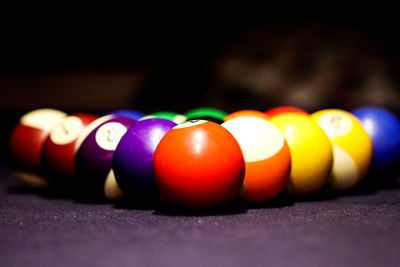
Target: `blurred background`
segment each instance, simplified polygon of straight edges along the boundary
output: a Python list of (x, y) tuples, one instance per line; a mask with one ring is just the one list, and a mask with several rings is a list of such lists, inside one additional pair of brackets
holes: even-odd
[(23, 14), (7, 20), (2, 27), (0, 70), (0, 108), (3, 113), (20, 115), (32, 109), (47, 107), (56, 108), (68, 112), (90, 112), (98, 114), (121, 108), (129, 108), (149, 112), (164, 110), (183, 112), (198, 106), (212, 106), (230, 112), (241, 109), (257, 109), (262, 111), (278, 105), (293, 105), (311, 111), (331, 107), (350, 109), (361, 105), (374, 104), (384, 106), (398, 113), (400, 109), (399, 75), (399, 42), (397, 20), (386, 7), (382, 10), (355, 6), (350, 9), (346, 6), (335, 9), (328, 5), (316, 11), (304, 6), (289, 12), (284, 9), (277, 13), (273, 8), (249, 12), (240, 12), (216, 11), (210, 15), (194, 9), (162, 14), (149, 12), (144, 15), (139, 10), (131, 9), (126, 14), (109, 12), (99, 14), (97, 18), (86, 17), (85, 10), (78, 19), (74, 15), (65, 20), (58, 18), (59, 13), (55, 12), (44, 19), (32, 13), (27, 17)]

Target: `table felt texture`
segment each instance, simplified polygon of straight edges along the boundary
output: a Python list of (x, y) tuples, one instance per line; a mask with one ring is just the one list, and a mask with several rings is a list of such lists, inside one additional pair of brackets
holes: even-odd
[(208, 212), (190, 212), (158, 207), (135, 207), (105, 203), (86, 203), (55, 194), (44, 194), (22, 187), (4, 163), (1, 163), (0, 171), (0, 266), (7, 266), (400, 266), (400, 187), (397, 183), (394, 187), (353, 194), (292, 201), (280, 201), (254, 207), (243, 205), (231, 206)]

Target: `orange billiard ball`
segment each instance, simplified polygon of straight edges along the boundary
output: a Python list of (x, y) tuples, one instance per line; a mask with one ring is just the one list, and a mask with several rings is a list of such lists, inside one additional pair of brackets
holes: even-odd
[(288, 145), (285, 140), (283, 135), (278, 128), (268, 121), (259, 117), (245, 116), (230, 119), (221, 125), (232, 133), (240, 145), (244, 155), (245, 161), (245, 168), (244, 189), (241, 193), (242, 199), (248, 202), (257, 203), (271, 199), (283, 190), (289, 178), (291, 167), (291, 159)]

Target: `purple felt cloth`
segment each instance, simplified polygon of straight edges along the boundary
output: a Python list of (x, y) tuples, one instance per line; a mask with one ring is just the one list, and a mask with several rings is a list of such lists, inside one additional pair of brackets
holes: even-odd
[(239, 209), (235, 211), (201, 215), (168, 212), (151, 209), (139, 209), (118, 207), (112, 204), (85, 204), (66, 198), (59, 198), (32, 193), (19, 187), (9, 170), (1, 163), (0, 193), (0, 266), (188, 266), (386, 266), (400, 266), (400, 189), (386, 189), (362, 195), (343, 196), (325, 200), (303, 201), (284, 205)]

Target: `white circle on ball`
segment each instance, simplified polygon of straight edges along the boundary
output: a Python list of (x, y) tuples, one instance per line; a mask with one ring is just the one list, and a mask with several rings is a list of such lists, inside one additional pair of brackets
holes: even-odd
[(50, 134), (50, 138), (52, 142), (58, 145), (64, 145), (69, 143), (77, 139), (82, 130), (84, 126), (82, 120), (75, 116), (70, 116), (66, 118), (63, 121), (55, 127)]
[(105, 150), (114, 151), (116, 148), (122, 136), (126, 133), (127, 129), (125, 126), (120, 123), (116, 122), (110, 122), (101, 126), (96, 132), (95, 139), (97, 143), (101, 148)]
[(63, 119), (67, 114), (61, 111), (56, 110), (52, 109), (39, 109), (30, 112), (24, 115), (20, 120), (23, 125), (31, 127), (49, 131), (53, 129), (53, 127)]
[(254, 162), (267, 159), (273, 156), (281, 150), (284, 144), (284, 139), (283, 135), (276, 126), (264, 119), (248, 116), (244, 116), (232, 119), (225, 122), (221, 125), (225, 128), (235, 137), (241, 148), (246, 162)]
[(318, 123), (328, 136), (331, 137), (341, 136), (345, 135), (350, 132), (353, 126), (353, 122), (352, 121), (348, 116), (347, 114), (337, 111), (331, 111), (324, 114), (318, 119)]
[(208, 122), (205, 120), (190, 120), (188, 121), (187, 121), (181, 124), (179, 124), (172, 129), (177, 129), (190, 127), (202, 124)]
[(80, 135), (76, 143), (75, 144), (74, 150), (76, 153), (83, 142), (87, 137), (93, 131), (100, 125), (108, 120), (109, 120), (115, 117), (114, 115), (107, 115), (99, 118), (98, 118), (92, 122), (86, 127), (84, 129)]

